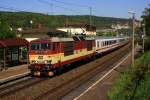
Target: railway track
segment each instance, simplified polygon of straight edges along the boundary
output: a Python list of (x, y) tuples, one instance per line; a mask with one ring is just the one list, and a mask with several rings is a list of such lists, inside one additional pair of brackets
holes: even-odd
[[(106, 70), (107, 68), (108, 70), (108, 66), (112, 66), (114, 63), (114, 62), (118, 61), (118, 59), (122, 58), (123, 55), (128, 53), (128, 49), (127, 51), (123, 52), (124, 53), (120, 52), (119, 56), (114, 55), (111, 57), (106, 59), (102, 62), (97, 65), (96, 68), (91, 71), (90, 70), (76, 77), (57, 87), (52, 89), (52, 90), (47, 91), (46, 93), (41, 95), (34, 99), (37, 100), (51, 100), (49, 99), (57, 100), (59, 99), (74, 89), (83, 83), (87, 82), (86, 81), (99, 73), (100, 73)], [(112, 59), (113, 58), (115, 59)], [(100, 66), (102, 67), (99, 67)]]
[(23, 79), (30, 76), (30, 73), (28, 72), (20, 75), (16, 75), (11, 77), (9, 77), (5, 79), (1, 79), (0, 82), (0, 88), (4, 86), (3, 85), (7, 86), (7, 83), (9, 85), (10, 84)]
[(17, 91), (19, 91), (25, 88), (28, 88), (29, 86), (36, 85), (36, 83), (39, 83), (47, 79), (39, 78), (26, 77), (26, 79), (12, 84), (7, 86), (0, 87), (0, 98), (2, 98), (11, 94)]
[[(86, 65), (82, 65), (85, 66), (90, 66), (95, 64), (95, 66), (87, 68), (87, 70), (79, 74), (80, 73), (75, 73), (78, 71), (74, 71), (74, 73), (69, 75), (73, 75), (72, 76), (66, 75), (69, 73), (71, 73), (71, 71), (68, 72), (64, 74), (50, 79), (48, 78), (31, 78), (6, 87), (4, 88), (0, 88), (0, 99), (6, 99), (6, 100), (11, 98), (12, 99), (20, 100), (23, 99), (34, 99), (39, 100), (43, 99), (43, 100), (51, 98), (52, 99), (56, 99), (60, 98), (70, 91), (86, 81), (90, 78), (99, 73), (102, 72), (107, 69), (109, 65), (111, 65), (117, 60), (124, 55), (129, 51), (130, 44), (127, 45), (123, 47), (127, 50), (125, 50), (122, 48), (118, 50), (119, 52), (116, 51), (110, 54), (109, 57), (104, 57), (100, 60), (93, 61), (96, 62), (90, 65), (90, 63)], [(111, 60), (110, 62), (106, 64), (106, 61), (110, 60)], [(111, 59), (113, 58), (116, 58), (112, 60)], [(115, 56), (118, 55), (119, 54), (119, 56)], [(83, 69), (85, 69), (81, 67), (80, 67)], [(76, 70), (79, 68), (75, 69)], [(105, 55), (107, 56), (109, 55)], [(99, 67), (100, 66), (102, 67)]]

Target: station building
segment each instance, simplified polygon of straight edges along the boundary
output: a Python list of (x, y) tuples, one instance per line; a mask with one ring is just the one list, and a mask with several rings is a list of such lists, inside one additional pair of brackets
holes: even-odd
[(96, 36), (96, 27), (94, 26), (92, 26), (84, 24), (68, 24), (63, 26), (57, 27), (57, 30), (63, 31), (69, 33), (67, 34), (71, 36), (72, 35), (79, 35), (92, 36)]
[(28, 46), (28, 41), (24, 39), (18, 38), (14, 39), (1, 39), (0, 42), (0, 70), (6, 69), (6, 68), (20, 64), (26, 63), (28, 58), (27, 54)]
[(27, 40), (29, 42), (33, 40), (40, 39), (38, 38), (42, 38), (45, 39), (43, 38), (56, 37), (66, 37), (67, 35), (67, 33), (66, 32), (54, 29), (46, 28), (42, 27), (44, 28), (38, 28), (32, 29), (24, 30), (20, 32), (18, 32), (18, 36), (21, 38), (23, 38)]

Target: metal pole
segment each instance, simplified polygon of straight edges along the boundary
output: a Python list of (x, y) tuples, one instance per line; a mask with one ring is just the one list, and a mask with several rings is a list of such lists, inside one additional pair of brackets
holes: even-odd
[(132, 42), (132, 64), (134, 68), (134, 40), (135, 28), (135, 18), (134, 13), (132, 13), (133, 19), (133, 34), (132, 39), (133, 37)]
[(132, 26), (133, 24), (132, 31), (132, 65), (134, 68), (134, 40), (135, 28), (135, 13), (132, 11), (128, 11), (128, 13), (132, 15)]
[(90, 11), (90, 28), (92, 24), (92, 7), (89, 7)]
[(144, 40), (146, 32), (145, 29), (145, 22), (144, 20), (143, 31), (143, 38), (142, 36), (143, 40), (143, 50), (142, 50), (144, 54), (144, 47), (145, 47), (144, 43), (145, 41)]
[(29, 67), (30, 62), (29, 59), (29, 45), (26, 46), (27, 52), (26, 50), (27, 54), (27, 66)]
[(7, 68), (6, 67), (6, 48), (4, 47), (3, 51), (4, 49), (3, 54), (4, 59), (3, 57), (4, 60), (3, 63), (3, 69)]

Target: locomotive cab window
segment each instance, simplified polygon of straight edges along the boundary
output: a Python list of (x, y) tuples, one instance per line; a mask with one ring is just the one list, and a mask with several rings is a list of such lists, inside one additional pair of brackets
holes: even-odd
[(42, 43), (41, 46), (41, 50), (46, 50), (50, 49), (50, 44), (46, 43)]
[(31, 50), (39, 50), (40, 48), (40, 44), (36, 43), (33, 43), (31, 46)]
[(48, 43), (32, 43), (31, 46), (31, 50), (50, 50), (50, 44)]

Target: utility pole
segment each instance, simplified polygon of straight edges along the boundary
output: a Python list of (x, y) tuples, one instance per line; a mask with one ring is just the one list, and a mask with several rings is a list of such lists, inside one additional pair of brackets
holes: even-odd
[(132, 11), (128, 11), (129, 15), (130, 13), (132, 17), (132, 65), (134, 68), (134, 40), (135, 28), (135, 13)]
[(89, 7), (90, 11), (90, 27), (91, 29), (92, 21), (92, 7)]

